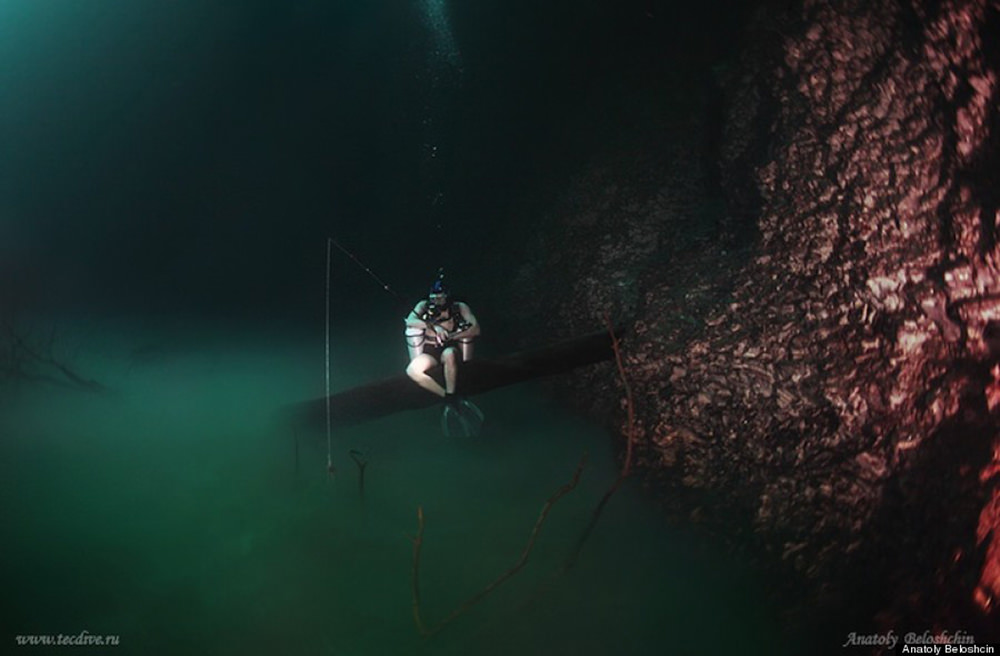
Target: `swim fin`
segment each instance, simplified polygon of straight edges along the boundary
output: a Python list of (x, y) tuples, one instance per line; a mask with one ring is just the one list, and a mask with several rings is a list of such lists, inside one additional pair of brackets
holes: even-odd
[(475, 437), (480, 434), (484, 420), (484, 415), (477, 405), (463, 398), (458, 398), (449, 403), (446, 403), (442, 412), (441, 425), (443, 434), (448, 437)]

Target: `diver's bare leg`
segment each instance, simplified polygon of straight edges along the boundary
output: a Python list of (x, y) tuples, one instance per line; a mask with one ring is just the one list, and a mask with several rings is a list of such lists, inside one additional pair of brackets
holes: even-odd
[(422, 354), (411, 360), (405, 371), (409, 377), (421, 387), (441, 397), (445, 397), (445, 390), (430, 376), (426, 372), (437, 364), (436, 360), (431, 356), (426, 354)]
[(442, 360), (444, 368), (445, 388), (447, 394), (453, 394), (456, 388), (457, 376), (457, 352), (455, 348), (449, 347), (444, 350), (442, 354)]

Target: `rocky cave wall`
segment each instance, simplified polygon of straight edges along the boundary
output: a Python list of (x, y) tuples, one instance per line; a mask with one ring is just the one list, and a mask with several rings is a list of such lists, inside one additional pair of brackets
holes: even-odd
[[(994, 0), (800, 0), (760, 11), (748, 32), (741, 64), (720, 72), (728, 109), (719, 163), (704, 161), (705, 122), (698, 113), (660, 125), (655, 157), (623, 157), (590, 167), (551, 213), (530, 246), (536, 252), (518, 272), (518, 289), (533, 289), (536, 309), (556, 336), (597, 329), (605, 312), (630, 327), (624, 351), (636, 402), (638, 453), (647, 480), (675, 512), (733, 530), (744, 526), (753, 542), (799, 576), (816, 604), (849, 605), (866, 589), (862, 609), (888, 629), (964, 628), (984, 635), (996, 630), (1000, 600), (1000, 215), (1000, 90), (1000, 4)], [(611, 416), (625, 434), (622, 394), (609, 365), (583, 372), (568, 385), (578, 402)], [(720, 165), (728, 215), (717, 217), (705, 167)], [(752, 243), (740, 247), (734, 234), (757, 233)], [(749, 217), (751, 231), (737, 230)]]

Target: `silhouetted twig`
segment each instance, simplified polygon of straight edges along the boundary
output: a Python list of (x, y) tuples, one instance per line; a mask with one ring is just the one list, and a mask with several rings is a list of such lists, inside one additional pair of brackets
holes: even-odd
[(44, 382), (98, 392), (108, 391), (106, 387), (98, 382), (81, 376), (64, 362), (54, 356), (55, 330), (51, 331), (46, 339), (33, 339), (30, 331), (20, 330), (10, 319), (5, 319), (0, 326), (0, 377)]
[(348, 453), (359, 469), (359, 493), (362, 503), (364, 502), (365, 480), (365, 469), (368, 463), (364, 458), (363, 453), (357, 450), (352, 450)]
[(633, 454), (634, 434), (634, 415), (632, 391), (627, 378), (621, 354), (620, 343), (615, 333), (609, 317), (605, 316), (605, 322), (611, 337), (611, 343), (615, 358), (616, 365), (626, 393), (627, 430), (626, 454), (619, 475), (603, 496), (591, 515), (590, 520), (578, 539), (573, 551), (568, 559), (564, 571), (574, 567), (584, 545), (594, 530), (605, 507), (611, 498), (630, 474)]
[(300, 465), (300, 448), (298, 428), (293, 426), (294, 446), (294, 473), (296, 477), (299, 475)]
[(587, 458), (585, 454), (581, 459), (571, 480), (559, 488), (545, 503), (533, 527), (519, 560), (510, 568), (474, 595), (457, 607), (443, 620), (429, 628), (423, 623), (419, 590), (419, 573), (421, 548), (423, 543), (424, 517), (422, 507), (418, 507), (418, 532), (412, 540), (414, 545), (411, 578), (414, 621), (421, 635), (430, 636), (440, 631), (491, 593), (522, 569), (527, 562), (542, 527), (552, 507), (558, 500), (576, 487)]

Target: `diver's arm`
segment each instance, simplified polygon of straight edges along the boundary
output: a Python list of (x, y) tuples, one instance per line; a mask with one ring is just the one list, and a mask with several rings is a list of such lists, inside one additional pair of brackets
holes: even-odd
[(433, 332), (435, 342), (440, 344), (442, 340), (441, 333), (444, 329), (421, 318), (426, 306), (426, 301), (420, 301), (413, 309), (405, 319), (405, 326), (404, 333), (411, 361), (422, 354), (425, 341), (428, 337), (428, 331)]
[(426, 301), (419, 301), (416, 305), (405, 319), (406, 328), (417, 328), (427, 330), (432, 324), (421, 319), (420, 316), (424, 311), (426, 307)]
[(426, 333), (428, 336), (432, 336), (437, 344), (443, 344), (448, 337), (448, 331), (438, 323), (433, 321), (425, 321), (419, 317), (425, 312), (427, 301), (420, 301), (414, 308), (405, 320), (407, 336), (414, 336), (422, 332)]
[(466, 303), (459, 302), (457, 305), (463, 319), (470, 325), (463, 330), (450, 333), (449, 336), (452, 339), (471, 339), (477, 337), (480, 333), (480, 326), (475, 316), (469, 307)]
[(464, 322), (470, 325), (464, 329), (450, 334), (449, 337), (458, 341), (460, 346), (463, 361), (466, 362), (472, 360), (474, 351), (473, 345), (475, 337), (480, 334), (480, 329), (478, 321), (475, 316), (467, 305), (463, 303), (458, 303), (458, 308)]

